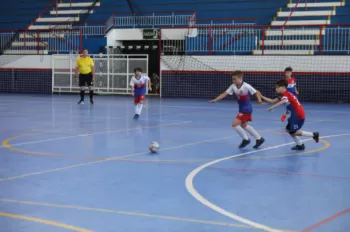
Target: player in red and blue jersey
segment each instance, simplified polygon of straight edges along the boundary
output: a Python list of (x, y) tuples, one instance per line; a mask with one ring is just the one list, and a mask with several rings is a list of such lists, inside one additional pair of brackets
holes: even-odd
[(148, 88), (151, 92), (152, 90), (150, 80), (150, 79), (147, 75), (143, 75), (142, 73), (142, 69), (140, 68), (135, 68), (134, 70), (135, 76), (132, 77), (130, 81), (130, 85), (132, 90), (132, 96), (134, 96), (135, 112), (135, 114), (134, 119), (138, 119), (143, 107), (143, 103), (146, 97), (146, 93), (147, 91), (146, 86), (148, 82)]
[[(293, 77), (292, 76), (293, 69), (290, 67), (286, 67), (284, 71), (285, 75), (285, 80), (287, 80), (288, 84), (287, 90), (295, 96), (299, 95), (299, 94), (296, 88), (296, 79)], [(286, 119), (288, 113), (289, 114), (288, 108), (285, 113), (282, 115), (281, 120), (283, 123)]]
[(267, 110), (270, 111), (275, 108), (283, 104), (287, 104), (287, 108), (290, 112), (290, 116), (288, 119), (288, 123), (286, 127), (286, 131), (290, 134), (296, 143), (296, 146), (292, 147), (292, 150), (304, 150), (305, 146), (300, 139), (299, 136), (304, 136), (313, 138), (318, 144), (319, 138), (319, 132), (312, 132), (302, 131), (301, 129), (304, 123), (305, 119), (305, 114), (304, 109), (296, 97), (296, 96), (291, 93), (287, 90), (288, 86), (288, 80), (283, 79), (276, 82), (276, 92), (281, 95), (279, 98), (273, 99), (268, 98), (264, 96), (260, 96), (266, 101), (272, 103), (276, 103)]
[(243, 140), (239, 147), (239, 148), (243, 148), (249, 144), (250, 140), (245, 132), (247, 132), (256, 139), (256, 143), (253, 148), (258, 148), (265, 142), (264, 138), (259, 135), (254, 128), (248, 125), (248, 121), (252, 121), (252, 115), (253, 109), (252, 104), (250, 100), (250, 96), (256, 94), (257, 100), (258, 98), (259, 103), (262, 103), (260, 95), (252, 86), (247, 83), (243, 81), (243, 73), (240, 71), (234, 71), (232, 74), (232, 80), (233, 84), (223, 93), (213, 100), (208, 101), (212, 103), (222, 99), (230, 95), (234, 94), (238, 97), (239, 112), (235, 119), (232, 123), (232, 126), (242, 138)]

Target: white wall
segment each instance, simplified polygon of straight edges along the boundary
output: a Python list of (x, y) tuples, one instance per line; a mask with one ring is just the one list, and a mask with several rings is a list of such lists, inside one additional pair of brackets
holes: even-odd
[(9, 61), (8, 63), (0, 67), (1, 68), (18, 68), (37, 69), (48, 69), (52, 68), (52, 59), (51, 55), (27, 55), (23, 56), (9, 55), (3, 55), (2, 57), (1, 55), (1, 59), (8, 59)]
[[(161, 69), (164, 70), (183, 70), (194, 71), (198, 70), (207, 71), (213, 70), (226, 71), (240, 70), (245, 71), (283, 71), (285, 67), (290, 66), (297, 72), (350, 72), (350, 56), (162, 56)], [(35, 55), (18, 56), (17, 59), (13, 59), (14, 56), (4, 55), (1, 59), (12, 59), (12, 61), (0, 68), (32, 68), (43, 69), (52, 68), (52, 56), (46, 55), (45, 56)]]
[(283, 71), (285, 67), (290, 66), (297, 72), (350, 72), (350, 56), (255, 56), (249, 55), (251, 56), (162, 56), (161, 69), (164, 70), (179, 70), (194, 71), (198, 70), (207, 71), (231, 71), (235, 70), (250, 71)]

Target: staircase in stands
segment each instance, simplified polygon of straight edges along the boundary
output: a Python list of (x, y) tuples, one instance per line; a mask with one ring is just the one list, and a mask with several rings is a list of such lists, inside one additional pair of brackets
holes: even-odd
[(328, 25), (332, 23), (332, 16), (336, 16), (337, 8), (345, 6), (345, 1), (341, 0), (333, 1), (329, 0), (310, 2), (303, 2), (299, 0), (297, 3), (289, 3), (285, 8), (281, 8), (272, 22), (270, 27), (264, 32), (264, 39), (259, 41), (257, 49), (253, 51), (253, 55), (314, 55), (320, 45), (322, 37), (326, 35), (326, 30), (319, 25)]
[[(93, 8), (101, 6), (99, 1), (87, 2), (84, 0), (81, 2), (78, 0), (72, 2), (72, 0), (67, 3), (62, 3), (62, 0), (55, 1), (46, 9), (22, 32), (15, 35), (10, 44), (3, 54), (20, 54), (24, 55), (35, 54), (43, 54), (56, 53), (59, 47), (58, 43), (65, 43), (66, 50), (65, 48), (63, 52), (70, 52), (67, 45), (68, 41), (63, 39), (68, 36), (79, 36), (81, 32), (72, 30), (74, 24), (79, 22), (85, 16), (93, 13)], [(52, 45), (55, 49), (51, 49)], [(51, 44), (55, 42), (55, 45)]]

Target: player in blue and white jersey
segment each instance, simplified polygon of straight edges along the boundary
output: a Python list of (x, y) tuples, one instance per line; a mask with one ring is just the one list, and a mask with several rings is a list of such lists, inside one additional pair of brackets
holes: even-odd
[(135, 76), (132, 77), (130, 81), (130, 85), (132, 90), (132, 96), (134, 96), (135, 114), (134, 119), (138, 119), (143, 107), (143, 103), (146, 97), (146, 93), (147, 91), (146, 86), (148, 83), (148, 87), (149, 91), (153, 91), (152, 90), (150, 79), (147, 75), (143, 74), (142, 73), (142, 69), (140, 68), (135, 68), (134, 70)]
[(248, 125), (248, 121), (252, 121), (252, 115), (253, 109), (250, 97), (255, 94), (258, 100), (259, 104), (262, 104), (260, 93), (255, 90), (252, 86), (247, 83), (243, 81), (243, 73), (240, 71), (234, 71), (232, 74), (232, 80), (233, 84), (223, 93), (216, 98), (209, 102), (215, 102), (224, 98), (229, 95), (235, 94), (238, 99), (239, 112), (235, 119), (232, 123), (232, 126), (242, 138), (243, 140), (239, 147), (240, 148), (247, 146), (250, 142), (250, 140), (245, 132), (247, 132), (256, 139), (256, 143), (253, 148), (259, 148), (264, 142), (264, 138), (259, 135), (254, 128)]

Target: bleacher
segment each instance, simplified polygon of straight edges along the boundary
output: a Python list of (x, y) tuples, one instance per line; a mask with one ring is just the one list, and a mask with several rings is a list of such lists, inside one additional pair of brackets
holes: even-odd
[[(327, 48), (335, 42), (328, 38), (337, 38), (337, 44), (345, 44), (350, 37), (348, 33), (338, 37), (336, 30), (326, 26), (332, 24), (341, 24), (347, 22), (350, 18), (350, 8), (345, 6), (345, 2), (337, 0), (321, 0), (323, 1), (308, 2), (294, 1), (293, 3), (289, 3), (278, 11), (277, 15), (270, 24), (272, 27), (266, 30), (264, 43), (261, 39), (258, 45), (264, 45), (264, 54), (277, 55), (285, 54), (294, 55), (310, 55), (319, 54), (321, 49), (327, 52)], [(253, 54), (262, 54), (262, 48), (253, 51)], [(329, 52), (338, 55), (342, 47), (338, 46), (338, 51)], [(344, 49), (343, 53), (348, 53)]]
[[(341, 31), (335, 27), (327, 27), (325, 25), (344, 24), (350, 20), (350, 6), (341, 0), (322, 0), (315, 2), (276, 0), (217, 2), (204, 2), (200, 4), (183, 0), (172, 2), (167, 2), (156, 0), (144, 2), (140, 0), (117, 2), (113, 0), (64, 0), (49, 2), (38, 1), (34, 3), (15, 1), (3, 3), (1, 10), (3, 20), (0, 25), (0, 29), (19, 29), (24, 31), (15, 33), (3, 32), (0, 43), (2, 54), (50, 54), (75, 52), (83, 47), (89, 48), (96, 54), (107, 41), (104, 37), (105, 29), (118, 28), (135, 28), (188, 27), (188, 18), (195, 12), (196, 20), (194, 27), (198, 27), (197, 33), (190, 35), (184, 35), (183, 47), (179, 49), (188, 54), (223, 54), (288, 55), (349, 54), (347, 47), (350, 37), (350, 30)], [(220, 24), (222, 29), (209, 30), (214, 26)], [(238, 25), (247, 25), (247, 28), (233, 28)], [(5, 14), (12, 9), (17, 9), (10, 14)], [(265, 27), (255, 27), (251, 25), (265, 25)], [(67, 45), (74, 43), (74, 48)], [(81, 39), (77, 42), (79, 35), (81, 33)]]
[(43, 1), (39, 1), (35, 2), (35, 4), (31, 1), (11, 0), (13, 1), (1, 1), (0, 14), (1, 14), (0, 23), (0, 30), (23, 30), (48, 6), (48, 2)]

